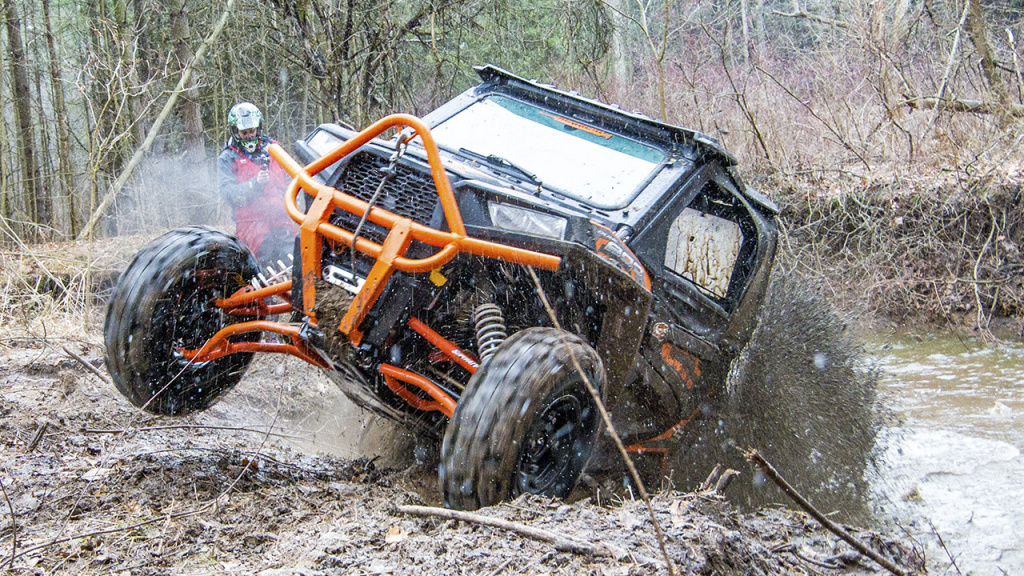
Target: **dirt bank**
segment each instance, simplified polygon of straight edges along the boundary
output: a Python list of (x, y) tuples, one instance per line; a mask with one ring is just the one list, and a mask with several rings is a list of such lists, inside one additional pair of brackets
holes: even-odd
[[(640, 501), (592, 497), (572, 504), (528, 497), (483, 512), (586, 542), (630, 553), (617, 560), (557, 551), (550, 545), (508, 532), (467, 523), (407, 516), (396, 510), (400, 504), (437, 504), (434, 468), (408, 459), (402, 469), (385, 465), (399, 462), (388, 437), (416, 453), (414, 443), (375, 427), (313, 371), (289, 359), (259, 359), (238, 388), (208, 412), (184, 418), (158, 418), (139, 412), (62, 350), (63, 345), (99, 366), (100, 350), (89, 342), (26, 340), (2, 349), (0, 364), (3, 392), (0, 402), (0, 464), (5, 498), (0, 516), (0, 562), (14, 574), (538, 574), (664, 574), (665, 570), (637, 559), (659, 557), (654, 531)], [(739, 515), (719, 496), (667, 492), (654, 498), (658, 518), (667, 533), (669, 553), (684, 574), (804, 574), (825, 569), (818, 564), (850, 550), (803, 515), (775, 508)], [(902, 563), (915, 562), (915, 553), (886, 536), (860, 530), (857, 534)], [(380, 460), (313, 454), (346, 444)], [(827, 573), (856, 574), (873, 572), (866, 560)], [(342, 429), (361, 438), (334, 438)]]
[(820, 277), (847, 309), (869, 312), (879, 319), (898, 324), (910, 322), (937, 323), (947, 328), (999, 333), (1019, 338), (1024, 334), (1024, 174), (1003, 169), (974, 174), (947, 172), (918, 178), (899, 176), (882, 180), (849, 182), (812, 173), (798, 178), (770, 178), (760, 185), (775, 191), (782, 207), (782, 218), (786, 231), (783, 247), (805, 273)]

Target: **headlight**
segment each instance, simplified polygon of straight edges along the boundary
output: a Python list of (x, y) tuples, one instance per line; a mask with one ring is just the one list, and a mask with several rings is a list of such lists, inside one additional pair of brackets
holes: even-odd
[(563, 239), (568, 221), (563, 218), (507, 204), (491, 202), (487, 206), (493, 226), (502, 229), (558, 239)]

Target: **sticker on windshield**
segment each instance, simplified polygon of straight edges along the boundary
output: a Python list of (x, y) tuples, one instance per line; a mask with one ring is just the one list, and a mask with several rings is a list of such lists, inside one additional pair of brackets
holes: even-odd
[(607, 139), (611, 139), (612, 134), (605, 132), (570, 119), (542, 112), (540, 113), (547, 116), (558, 122), (570, 127), (581, 130), (594, 135)]

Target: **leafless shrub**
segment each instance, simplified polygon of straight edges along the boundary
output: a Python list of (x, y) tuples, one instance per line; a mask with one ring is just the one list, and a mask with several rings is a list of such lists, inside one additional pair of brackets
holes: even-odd
[(879, 315), (903, 321), (913, 317), (960, 326), (987, 329), (992, 317), (1024, 318), (1024, 258), (1020, 249), (1024, 242), (1024, 196), (1019, 181), (994, 176), (985, 180), (969, 179), (962, 183), (935, 184), (932, 179), (897, 179), (841, 197), (816, 198), (789, 206), (783, 215), (790, 228), (786, 239), (799, 268), (820, 277), (838, 297), (864, 302)]

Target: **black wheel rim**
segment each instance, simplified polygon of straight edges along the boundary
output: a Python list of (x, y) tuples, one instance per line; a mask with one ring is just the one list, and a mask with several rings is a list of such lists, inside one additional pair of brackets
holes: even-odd
[[(174, 283), (167, 292), (167, 303), (154, 317), (154, 337), (169, 347), (167, 358), (168, 364), (177, 366), (177, 369), (198, 370), (209, 363), (192, 363), (181, 355), (180, 350), (198, 350), (220, 329), (240, 319), (228, 315), (214, 304), (215, 300), (226, 296), (229, 291), (229, 272), (219, 268), (217, 259), (208, 256), (197, 262), (196, 266)], [(240, 336), (238, 340), (253, 340), (259, 337), (247, 334)]]
[(160, 339), (170, 346), (170, 359), (183, 367), (189, 363), (180, 354), (181, 349), (196, 349), (200, 347), (225, 324), (220, 310), (213, 304), (213, 300), (219, 296), (219, 290), (212, 286), (203, 286), (201, 274), (208, 271), (196, 270), (188, 277), (175, 284), (168, 296), (169, 304), (158, 317), (158, 326), (163, 326), (164, 333)]
[(514, 481), (513, 492), (563, 496), (572, 486), (585, 463), (595, 427), (595, 415), (592, 398), (582, 385), (578, 384), (563, 392), (552, 401), (547, 403), (543, 411), (536, 416), (525, 434)]

